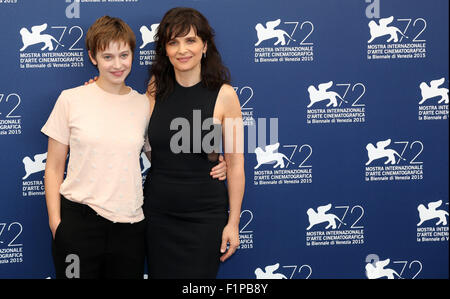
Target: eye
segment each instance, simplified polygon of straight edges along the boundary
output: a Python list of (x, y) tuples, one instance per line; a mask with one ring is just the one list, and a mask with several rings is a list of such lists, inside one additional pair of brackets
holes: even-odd
[(103, 58), (106, 60), (110, 60), (111, 58), (111, 56), (109, 55), (105, 55)]
[(191, 38), (186, 41), (189, 43), (194, 43), (197, 41), (193, 38)]
[(174, 40), (172, 40), (167, 43), (170, 47), (171, 46), (176, 45), (177, 42)]
[(123, 58), (127, 58), (129, 54), (127, 53), (125, 53), (120, 56)]

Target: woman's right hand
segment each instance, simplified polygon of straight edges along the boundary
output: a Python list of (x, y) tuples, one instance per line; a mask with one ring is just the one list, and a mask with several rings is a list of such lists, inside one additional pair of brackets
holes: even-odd
[(87, 85), (95, 82), (95, 80), (96, 82), (98, 78), (96, 75), (94, 78), (89, 80), (90, 81), (85, 82), (84, 85)]

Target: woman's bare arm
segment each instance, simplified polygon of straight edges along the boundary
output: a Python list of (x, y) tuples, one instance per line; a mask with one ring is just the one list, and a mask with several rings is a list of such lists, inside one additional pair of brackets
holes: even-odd
[[(244, 150), (243, 123), (239, 100), (235, 91), (230, 85), (224, 85), (219, 92), (220, 107), (219, 108), (220, 119), (222, 120), (224, 152), (225, 159), (227, 163), (227, 173), (229, 201), (229, 217), (228, 222), (223, 232), (221, 250), (223, 254), (220, 261), (224, 261), (234, 253), (239, 245), (239, 225), (242, 202), (245, 188), (244, 155), (243, 148)], [(227, 242), (230, 248), (226, 251)]]
[(69, 146), (61, 143), (50, 137), (48, 139), (48, 150), (46, 164), (44, 181), (45, 189), (45, 194), (50, 228), (54, 239), (55, 236), (55, 231), (61, 220), (60, 209), (60, 195), (59, 190), (64, 178), (65, 167)]

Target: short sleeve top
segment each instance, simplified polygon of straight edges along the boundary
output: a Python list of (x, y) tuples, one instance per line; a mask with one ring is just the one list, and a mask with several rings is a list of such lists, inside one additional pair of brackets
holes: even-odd
[(149, 101), (146, 96), (131, 89), (129, 93), (121, 95), (106, 92), (95, 83), (66, 90), (61, 93), (46, 123), (41, 131), (48, 136), (65, 145), (69, 145), (69, 159), (66, 176), (60, 188), (60, 193), (69, 200), (80, 203), (87, 204), (101, 216), (111, 221), (133, 223), (144, 219), (142, 208), (143, 201), (142, 180), (140, 157), (144, 142), (149, 119)]

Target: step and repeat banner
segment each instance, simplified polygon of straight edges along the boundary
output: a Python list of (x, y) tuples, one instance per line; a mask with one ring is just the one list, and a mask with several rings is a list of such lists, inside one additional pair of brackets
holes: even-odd
[[(90, 62), (84, 44), (87, 29), (99, 16), (108, 15), (123, 18), (135, 32), (137, 41), (132, 72), (126, 83), (141, 92), (145, 91), (149, 68), (154, 58), (154, 33), (164, 13), (172, 7), (185, 6), (196, 8), (206, 16), (215, 30), (218, 48), (232, 75), (232, 83), (240, 99), (245, 126), (245, 161), (246, 187), (240, 223), (240, 248), (233, 257), (221, 265), (218, 278), (251, 278), (306, 279), (329, 278), (394, 279), (449, 278), (449, 184), (449, 89), (449, 25), (447, 0), (285, 0), (195, 0), (174, 1), (148, 0), (0, 0), (1, 61), (0, 82), (0, 278), (54, 278), (54, 271), (51, 256), (51, 239), (45, 202), (43, 177), (47, 153), (47, 138), (40, 131), (61, 91), (82, 84), (97, 74)], [(151, 164), (142, 158), (142, 170), (144, 178)]]

